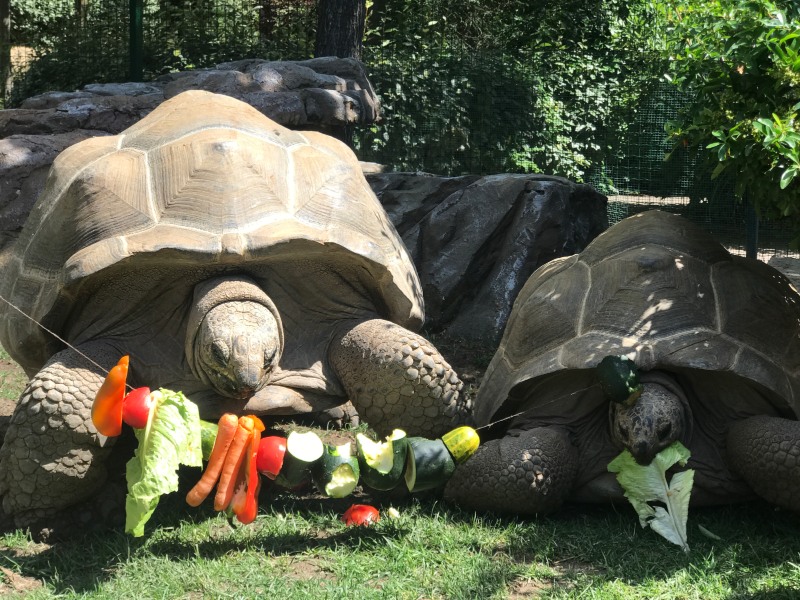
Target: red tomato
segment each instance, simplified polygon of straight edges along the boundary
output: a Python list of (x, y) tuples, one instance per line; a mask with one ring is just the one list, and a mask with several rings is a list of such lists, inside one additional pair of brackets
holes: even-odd
[(123, 400), (122, 413), (123, 422), (135, 428), (144, 428), (147, 423), (150, 411), (153, 405), (153, 402), (150, 395), (150, 389), (147, 387), (141, 387), (133, 390), (125, 396)]
[(256, 461), (256, 465), (258, 472), (269, 478), (274, 480), (280, 471), (283, 465), (286, 449), (286, 438), (279, 436), (267, 436), (260, 439)]
[(349, 526), (367, 526), (378, 522), (380, 519), (379, 511), (373, 506), (361, 504), (354, 504), (342, 515), (342, 521)]

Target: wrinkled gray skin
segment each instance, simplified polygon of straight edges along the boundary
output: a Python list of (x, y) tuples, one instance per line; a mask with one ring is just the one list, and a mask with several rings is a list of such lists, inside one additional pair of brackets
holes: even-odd
[(267, 307), (251, 302), (231, 301), (214, 307), (201, 322), (195, 349), (197, 356), (196, 363), (221, 396), (236, 398), (248, 398), (268, 384), (270, 374), (279, 362), (282, 348), (278, 330), (280, 326)]
[(645, 382), (640, 396), (630, 404), (609, 402), (609, 412), (611, 437), (615, 447), (628, 449), (639, 464), (648, 465), (656, 454), (676, 441), (683, 439), (689, 417), (686, 400), (679, 388), (667, 374), (661, 374), (662, 380)]

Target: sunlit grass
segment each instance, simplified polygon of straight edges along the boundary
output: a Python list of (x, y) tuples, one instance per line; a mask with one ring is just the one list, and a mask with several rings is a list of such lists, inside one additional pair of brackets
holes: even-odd
[[(529, 519), (501, 518), (462, 511), (429, 498), (372, 499), (384, 509), (391, 504), (401, 510), (399, 519), (383, 516), (382, 521), (372, 528), (346, 528), (338, 518), (348, 502), (271, 493), (263, 499), (260, 517), (250, 526), (232, 527), (225, 518), (205, 508), (189, 510), (176, 494), (163, 500), (144, 538), (133, 539), (116, 530), (93, 534), (48, 546), (36, 545), (21, 531), (0, 537), (0, 566), (25, 580), (41, 580), (42, 586), (27, 593), (26, 598), (255, 598), (278, 593), (281, 598), (514, 598), (536, 595), (543, 598), (692, 598), (800, 598), (800, 522), (797, 517), (762, 504), (691, 511), (689, 525), (691, 552), (684, 553), (649, 530), (643, 530), (629, 507), (568, 507), (553, 517)], [(697, 527), (701, 525), (723, 539), (706, 538)], [(12, 592), (7, 581), (0, 594)]]

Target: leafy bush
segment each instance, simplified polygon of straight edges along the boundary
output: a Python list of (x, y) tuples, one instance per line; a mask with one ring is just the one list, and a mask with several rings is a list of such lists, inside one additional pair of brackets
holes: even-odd
[(614, 139), (622, 134), (638, 101), (657, 80), (659, 61), (649, 31), (652, 19), (645, 1), (593, 0), (570, 0), (561, 3), (502, 0), (499, 5), (478, 0), (413, 0), (375, 0), (369, 19), (365, 59), (371, 70), (370, 77), (383, 102), (385, 122), (355, 140), (364, 157), (386, 163), (396, 169), (423, 169), (450, 174), (510, 171), (547, 172), (585, 181), (591, 166), (601, 164)]
[[(718, 175), (726, 171), (735, 173), (737, 195), (751, 201), (763, 217), (789, 219), (800, 235), (800, 53), (800, 6), (792, 0), (708, 0), (701, 2), (690, 0), (669, 0), (659, 6), (666, 18), (666, 50), (669, 56), (669, 78), (690, 96), (690, 102), (677, 120), (669, 124), (668, 132), (679, 145), (703, 145), (716, 165), (713, 174)], [(799, 234), (793, 245), (800, 245)]]
[[(143, 0), (143, 65), (146, 79), (177, 70), (209, 67), (222, 62), (250, 57), (308, 59), (313, 48), (314, 3), (309, 1), (273, 0), (269, 3), (275, 25), (266, 31), (259, 24), (259, 12), (263, 5), (244, 0)], [(35, 49), (36, 57), (25, 75), (15, 81), (9, 105), (16, 105), (26, 97), (51, 90), (73, 90), (89, 83), (126, 81), (129, 77), (129, 6), (127, 0), (92, 0), (83, 15), (76, 14), (74, 0), (21, 0), (12, 7), (15, 26), (14, 39)]]

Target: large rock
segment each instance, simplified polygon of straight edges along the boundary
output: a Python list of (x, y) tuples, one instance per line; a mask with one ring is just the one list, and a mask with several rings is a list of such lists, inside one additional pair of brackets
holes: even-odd
[(20, 108), (0, 111), (0, 231), (9, 233), (0, 238), (0, 251), (20, 227), (42, 188), (45, 176), (55, 156), (68, 146), (91, 136), (117, 134), (142, 118), (166, 99), (188, 89), (202, 89), (235, 97), (247, 102), (278, 123), (291, 128), (317, 130), (340, 137), (352, 125), (373, 123), (379, 116), (379, 102), (361, 64), (357, 60), (328, 57), (296, 62), (279, 62), (253, 59), (221, 64), (215, 68), (164, 75), (154, 82), (142, 83), (133, 82), (89, 85), (78, 91), (45, 93), (25, 100)]
[(425, 300), (427, 326), (435, 331), (442, 330), (452, 337), (496, 343), (500, 338), (518, 292), (535, 269), (554, 258), (579, 252), (595, 237), (608, 227), (605, 197), (589, 186), (552, 176), (511, 174), (486, 176), (440, 177), (425, 174), (388, 173), (367, 175), (368, 179), (410, 251), (420, 276)]

